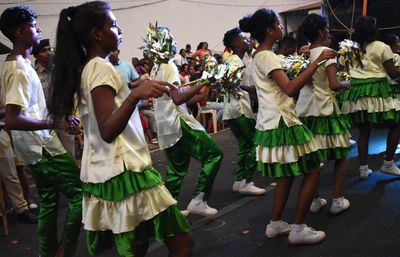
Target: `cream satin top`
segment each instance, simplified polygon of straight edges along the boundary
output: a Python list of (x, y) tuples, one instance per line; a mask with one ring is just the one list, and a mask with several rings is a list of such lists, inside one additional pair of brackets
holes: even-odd
[[(233, 96), (226, 94), (224, 96), (223, 119), (224, 120), (234, 119), (239, 117), (243, 115), (250, 119), (255, 119), (251, 109), (250, 98), (249, 93), (241, 89), (240, 88), (239, 95), (239, 99)], [(226, 59), (225, 63), (228, 63), (238, 68), (239, 68), (245, 65), (238, 55), (234, 54)]]
[[(21, 114), (27, 117), (39, 120), (43, 120), (47, 119), (48, 113), (42, 86), (36, 71), (32, 68), (31, 63), (22, 58), (12, 61), (8, 61), (4, 62), (1, 79), (2, 85), (0, 94), (2, 99), (2, 105), (11, 104), (21, 106)], [(53, 130), (43, 130), (30, 131), (14, 130), (11, 131), (15, 154), (22, 165), (35, 164), (41, 160), (43, 147), (52, 157), (66, 152), (56, 134)]]
[[(399, 66), (400, 68), (400, 55), (396, 53), (394, 53), (394, 57), (393, 62), (394, 62), (394, 66), (398, 68)], [(390, 84), (397, 84), (399, 83), (395, 80), (389, 77), (389, 75), (387, 76)]]
[[(328, 66), (338, 64), (335, 58), (329, 59), (325, 62), (317, 69), (312, 78), (312, 85), (307, 85), (302, 88), (296, 105), (296, 112), (299, 117), (316, 116), (328, 116), (332, 115), (334, 111), (338, 114), (341, 114), (340, 109), (336, 99), (332, 93), (331, 89), (329, 88), (329, 84), (326, 69)], [(310, 50), (310, 61), (313, 62), (316, 60), (324, 49), (330, 49), (327, 47), (318, 47)]]
[(118, 71), (113, 66), (113, 65), (102, 58), (96, 57), (88, 62), (84, 67), (81, 78), (81, 101), (78, 106), (82, 124), (85, 130), (84, 139), (84, 146), (81, 167), (81, 179), (83, 182), (96, 183), (102, 183), (121, 173), (126, 169), (135, 172), (140, 172), (152, 166), (150, 155), (144, 135), (142, 125), (139, 116), (138, 108), (135, 109), (125, 128), (122, 133), (115, 138), (113, 142), (107, 143), (101, 138), (91, 96), (91, 91), (97, 87), (102, 86), (108, 86), (115, 91), (115, 103), (114, 110), (120, 107), (130, 92), (126, 83)]
[(282, 66), (280, 60), (276, 54), (269, 50), (265, 50), (256, 54), (254, 61), (253, 71), (252, 75), (256, 85), (259, 106), (256, 128), (261, 131), (269, 130), (278, 128), (280, 119), (282, 118), (286, 125), (290, 127), (301, 123), (295, 112), (295, 107), (294, 100), (283, 92), (277, 84), (270, 78), (270, 73), (275, 70), (282, 69)]
[[(155, 113), (155, 117), (157, 129), (157, 133), (160, 150), (168, 148), (176, 144), (182, 136), (182, 131), (180, 123), (180, 119), (183, 119), (192, 129), (199, 130), (204, 130), (203, 126), (192, 116), (188, 113), (186, 104), (176, 105), (175, 104), (169, 95), (165, 94), (159, 98), (153, 98), (153, 104)], [(150, 77), (153, 79), (164, 81), (171, 83), (171, 84), (176, 83), (180, 84), (180, 79), (178, 69), (171, 59), (168, 63), (163, 63), (158, 66), (156, 64), (151, 73)]]
[[(386, 78), (387, 74), (384, 67), (383, 68), (383, 63), (391, 59), (394, 59), (394, 55), (390, 47), (384, 43), (380, 41), (373, 41), (366, 46), (366, 52), (363, 57), (362, 62), (364, 66), (363, 68), (359, 67), (350, 67), (350, 77), (353, 78), (363, 79), (372, 78)], [(342, 59), (339, 59), (340, 63), (343, 63)]]

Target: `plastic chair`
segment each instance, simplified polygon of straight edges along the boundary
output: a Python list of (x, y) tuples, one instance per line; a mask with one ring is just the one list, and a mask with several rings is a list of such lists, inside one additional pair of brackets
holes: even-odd
[(200, 115), (201, 119), (202, 126), (206, 128), (207, 127), (206, 120), (206, 114), (210, 114), (212, 115), (213, 129), (213, 133), (217, 133), (217, 110), (210, 109), (208, 110), (204, 110), (202, 109), (200, 104), (198, 103), (197, 102), (198, 110), (197, 120)]
[(0, 180), (0, 210), (2, 214), (3, 232), (4, 235), (7, 236), (9, 232), (8, 233), (8, 228), (7, 211), (5, 201), (5, 197), (3, 189), (3, 183), (1, 179)]

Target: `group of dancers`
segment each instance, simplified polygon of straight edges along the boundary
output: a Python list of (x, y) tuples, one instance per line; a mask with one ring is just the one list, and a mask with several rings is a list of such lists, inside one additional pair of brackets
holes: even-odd
[[(1, 96), (5, 106), (5, 128), (11, 131), (16, 156), (28, 167), (35, 181), (40, 197), (40, 206), (38, 230), (40, 257), (71, 256), (75, 253), (82, 222), (86, 233), (87, 248), (90, 254), (96, 254), (114, 246), (120, 256), (145, 256), (150, 236), (165, 243), (169, 250), (169, 256), (180, 257), (192, 256), (193, 240), (185, 215), (192, 213), (210, 216), (218, 212), (207, 204), (223, 155), (222, 150), (192, 116), (188, 114), (184, 103), (192, 98), (204, 85), (200, 83), (185, 90), (181, 87), (178, 70), (171, 60), (157, 63), (151, 73), (151, 80), (141, 80), (135, 88), (130, 90), (120, 75), (105, 58), (121, 44), (122, 32), (108, 3), (95, 1), (63, 9), (60, 14), (57, 31), (55, 63), (50, 101), (47, 107), (40, 81), (29, 60), (31, 48), (40, 41), (41, 30), (36, 21), (37, 14), (29, 7), (19, 6), (6, 9), (0, 17), (0, 30), (14, 45), (3, 66)], [(349, 151), (350, 123), (358, 125), (360, 132), (358, 143), (360, 163), (360, 178), (367, 179), (370, 172), (367, 165), (368, 147), (371, 123), (387, 124), (390, 128), (385, 159), (381, 171), (400, 176), (400, 171), (393, 160), (400, 134), (400, 101), (395, 94), (396, 85), (388, 84), (388, 76), (395, 78), (400, 76), (391, 47), (377, 40), (376, 20), (371, 17), (360, 17), (356, 22), (353, 40), (359, 43), (365, 53), (362, 67), (350, 67), (351, 82), (338, 82), (336, 78), (337, 66), (337, 52), (329, 48), (330, 36), (326, 18), (318, 14), (310, 14), (301, 25), (310, 43), (310, 64), (307, 69), (291, 81), (282, 68), (281, 60), (272, 50), (275, 43), (282, 38), (284, 33), (278, 17), (273, 10), (264, 8), (239, 20), (239, 27), (227, 31), (222, 42), (234, 53), (225, 62), (238, 66), (243, 66), (242, 58), (249, 48), (249, 42), (243, 32), (248, 32), (259, 44), (254, 55), (252, 74), (256, 88), (259, 106), (256, 119), (251, 110), (247, 86), (240, 87), (239, 98), (225, 95), (223, 119), (227, 121), (239, 145), (236, 176), (231, 190), (244, 194), (261, 195), (266, 191), (253, 185), (252, 176), (256, 169), (265, 176), (277, 178), (271, 219), (266, 228), (266, 236), (271, 237), (286, 234), (290, 244), (312, 244), (320, 242), (326, 237), (324, 232), (315, 230), (304, 223), (309, 210), (316, 212), (328, 202), (317, 194), (321, 162), (335, 160), (335, 175), (330, 212), (337, 214), (349, 208), (351, 202), (343, 196), (342, 190), (346, 174), (346, 157)], [(167, 156), (167, 174), (164, 182), (158, 171), (154, 169), (141, 125), (138, 110), (141, 100), (154, 98), (154, 105), (159, 145)], [(177, 200), (191, 157), (201, 161), (201, 170), (193, 197), (185, 211), (178, 210)], [(74, 160), (63, 148), (53, 129), (60, 129), (75, 133), (79, 132), (81, 124), (85, 131), (82, 161), (80, 170)], [(281, 220), (294, 178), (302, 175), (293, 224)], [(68, 210), (62, 238), (57, 240), (57, 211), (60, 191), (69, 199)], [(340, 106), (332, 91), (343, 90)], [(77, 105), (80, 121), (71, 115)], [(296, 105), (292, 98), (300, 92)]]

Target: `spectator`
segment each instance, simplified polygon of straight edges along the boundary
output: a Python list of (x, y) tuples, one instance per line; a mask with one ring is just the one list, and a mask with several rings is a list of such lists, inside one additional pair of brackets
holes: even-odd
[(174, 63), (178, 66), (179, 69), (183, 64), (187, 64), (188, 62), (186, 58), (186, 54), (185, 49), (181, 49), (178, 55), (177, 53), (173, 59)]
[(192, 54), (193, 54), (191, 50), (191, 46), (190, 44), (186, 44), (185, 51), (185, 56), (187, 60), (191, 59), (192, 58)]
[[(50, 45), (49, 39), (43, 39), (37, 44), (32, 47), (32, 53), (36, 60), (34, 68), (40, 80), (45, 98), (46, 104), (47, 105), (49, 104), (51, 92), (50, 89), (52, 88), (51, 83), (51, 75), (54, 67), (51, 60), (54, 54), (54, 49)], [(67, 131), (63, 130), (55, 129), (57, 135), (66, 151), (75, 158), (75, 135), (70, 135)]]
[(212, 56), (212, 54), (210, 50), (209, 51), (207, 42), (200, 42), (195, 53), (192, 56), (192, 58), (197, 60), (201, 62), (203, 60), (207, 58), (207, 56)]
[(137, 72), (140, 74), (138, 75), (142, 75), (148, 72), (145, 70), (137, 57), (133, 57), (132, 60), (132, 64)]
[(190, 82), (189, 69), (189, 65), (187, 64), (183, 64), (183, 65), (180, 69), (180, 75), (182, 79), (181, 80), (182, 84), (186, 84), (186, 83)]
[[(154, 65), (154, 63), (152, 59), (150, 57), (146, 50), (144, 50), (143, 53), (143, 57), (140, 61), (140, 62), (147, 71), (149, 74), (151, 70)], [(145, 67), (145, 65), (146, 63), (148, 67)]]
[[(52, 128), (71, 130), (76, 130), (78, 123), (71, 115), (68, 119), (50, 120), (47, 110), (42, 87), (38, 75), (32, 67), (29, 59), (33, 45), (39, 43), (41, 30), (36, 21), (37, 14), (29, 7), (23, 6), (9, 7), (0, 16), (0, 30), (13, 44), (13, 50), (7, 57), (3, 65), (1, 94), (5, 103), (5, 126), (11, 131), (15, 153), (21, 163), (29, 168), (30, 173), (34, 179), (40, 196), (40, 204), (38, 228), (38, 241), (41, 256), (72, 256), (76, 250), (81, 226), (82, 214), (82, 185), (79, 179), (79, 169), (74, 159), (67, 153)], [(61, 240), (58, 240), (57, 225), (57, 215), (60, 192), (68, 199), (68, 208)], [(73, 104), (72, 97), (69, 104)]]
[(119, 59), (120, 50), (118, 49), (119, 50), (112, 51), (109, 56), (109, 60), (113, 65), (116, 70), (121, 74), (128, 85), (129, 88), (134, 88), (137, 84), (135, 86), (135, 81), (139, 79), (139, 75), (138, 73), (133, 66), (133, 65), (125, 61)]
[(50, 61), (54, 53), (54, 49), (50, 45), (49, 39), (42, 39), (40, 43), (33, 46), (32, 50), (32, 54), (36, 59), (34, 68), (38, 75), (41, 81), (42, 86), (46, 101), (47, 104), (51, 93), (50, 91), (51, 73), (52, 68), (51, 67)]

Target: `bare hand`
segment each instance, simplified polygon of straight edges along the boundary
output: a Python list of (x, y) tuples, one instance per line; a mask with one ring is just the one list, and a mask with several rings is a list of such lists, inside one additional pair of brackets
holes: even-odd
[(69, 116), (68, 117), (68, 121), (67, 119), (63, 119), (55, 121), (55, 126), (56, 128), (68, 131), (69, 134), (79, 134), (83, 131), (81, 131), (80, 122), (79, 118), (76, 117), (72, 115), (71, 115)]
[(133, 89), (131, 93), (130, 94), (133, 99), (139, 100), (143, 100), (147, 99), (151, 97), (157, 97), (155, 98), (161, 97), (164, 93), (168, 93), (170, 87), (174, 86), (166, 82), (161, 81), (149, 80), (142, 80), (141, 82), (140, 80), (140, 85)]
[(317, 63), (321, 63), (320, 62), (328, 59), (335, 58), (337, 56), (337, 52), (335, 50), (329, 49), (324, 49), (317, 59), (316, 60)]
[(340, 88), (341, 86), (341, 89), (346, 89), (346, 90), (351, 88), (351, 86), (350, 81), (344, 81), (339, 84), (341, 84)]
[(299, 48), (298, 53), (301, 54), (306, 54), (310, 53), (310, 50), (309, 45), (303, 45), (303, 46)]

